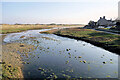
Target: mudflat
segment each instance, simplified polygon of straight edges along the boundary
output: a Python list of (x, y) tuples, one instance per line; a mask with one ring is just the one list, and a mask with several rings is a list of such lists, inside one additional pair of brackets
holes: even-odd
[(34, 50), (34, 46), (21, 43), (9, 43), (11, 44), (7, 43), (9, 44), (2, 45), (2, 60), (3, 64), (2, 67), (3, 75), (2, 73), (3, 78), (9, 78), (7, 79), (12, 78), (24, 78), (21, 68), (23, 68), (23, 63), (24, 63), (21, 56), (25, 55), (26, 56), (27, 56), (26, 52), (27, 53), (31, 51)]

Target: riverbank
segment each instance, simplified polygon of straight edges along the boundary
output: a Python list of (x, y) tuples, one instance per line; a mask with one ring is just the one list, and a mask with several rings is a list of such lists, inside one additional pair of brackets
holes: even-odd
[(42, 29), (47, 29), (55, 27), (81, 27), (84, 25), (62, 25), (64, 26), (58, 25), (45, 25), (47, 24), (41, 25), (36, 25), (32, 24), (24, 25), (26, 24), (14, 25), (5, 24), (1, 26), (0, 27), (0, 33), (2, 34), (13, 33), (25, 31), (29, 30)]
[(90, 43), (94, 45), (105, 49), (115, 53), (120, 54), (119, 51), (120, 53), (120, 36), (118, 35), (111, 34), (102, 32), (89, 29), (75, 28), (67, 28), (69, 29), (64, 29), (57, 31), (58, 30), (51, 31), (53, 30), (49, 31), (44, 32), (46, 31), (42, 32), (44, 33), (48, 33), (53, 34), (51, 33), (58, 35), (58, 36), (67, 37), (79, 40), (82, 40), (86, 42)]
[[(3, 45), (2, 46), (2, 79), (9, 79), (13, 78), (11, 79), (16, 78), (24, 78), (23, 71), (22, 73), (22, 68), (24, 68), (23, 65), (24, 61), (22, 60), (22, 56), (25, 56), (23, 55), (27, 56), (28, 53), (34, 50), (34, 46), (20, 43), (8, 43)], [(19, 51), (19, 55), (18, 53)]]
[(39, 25), (31, 25), (33, 24), (29, 25), (23, 25), (25, 24), (17, 25), (12, 25), (6, 24), (8, 25), (4, 25), (0, 26), (3, 28), (0, 29), (0, 33), (3, 34), (12, 33), (25, 31), (29, 30), (42, 29), (47, 29), (53, 27), (53, 26)]
[[(49, 79), (60, 78), (78, 78), (82, 77), (83, 78), (87, 78), (91, 77), (92, 78), (96, 77), (107, 78), (107, 77), (112, 78), (116, 78), (117, 76), (118, 70), (117, 72), (118, 62), (117, 55), (110, 52), (103, 50), (105, 49), (100, 49), (97, 47), (82, 41), (75, 42), (77, 41), (74, 39), (66, 38), (58, 36), (51, 34), (47, 35), (45, 34), (41, 34), (38, 32), (49, 30), (53, 30), (51, 29), (45, 29), (41, 30), (31, 30), (23, 32), (16, 34), (17, 33), (9, 34), (5, 37), (3, 45), (5, 45), (9, 46), (8, 43), (11, 44), (11, 47), (3, 50), (6, 50), (4, 51), (10, 50), (5, 54), (10, 54), (8, 58), (12, 58), (11, 55), (15, 51), (19, 52), (15, 54), (19, 54), (23, 57), (20, 57), (23, 63), (22, 62), (23, 66), (20, 68), (23, 72), (24, 78), (45, 78)], [(34, 45), (35, 47), (34, 51), (30, 52), (31, 53), (28, 53), (24, 51), (29, 49), (26, 48), (27, 46), (28, 43)], [(52, 28), (54, 29), (53, 32), (56, 31), (57, 28)], [(17, 45), (16, 45), (12, 43), (17, 43)], [(25, 47), (26, 49), (24, 50), (20, 50), (23, 49), (24, 49)], [(99, 69), (100, 72), (96, 71)], [(12, 49), (12, 53), (9, 53), (11, 51)], [(60, 29), (62, 28), (58, 28), (58, 30)], [(51, 32), (52, 34), (52, 31), (48, 31)], [(97, 75), (93, 74), (96, 73)], [(25, 43), (27, 43), (26, 44), (22, 44)], [(90, 57), (93, 56), (93, 58)], [(15, 48), (18, 47), (17, 49)], [(15, 56), (14, 54), (13, 57)], [(96, 66), (97, 64), (97, 68)]]

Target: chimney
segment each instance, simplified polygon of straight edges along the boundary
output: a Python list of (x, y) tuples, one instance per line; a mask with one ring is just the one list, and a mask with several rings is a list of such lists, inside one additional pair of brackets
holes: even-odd
[(103, 16), (103, 19), (105, 19), (105, 16)]

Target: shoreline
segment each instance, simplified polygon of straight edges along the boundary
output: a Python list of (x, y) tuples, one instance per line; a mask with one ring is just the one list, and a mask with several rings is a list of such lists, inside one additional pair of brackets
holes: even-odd
[(119, 54), (120, 56), (120, 49), (115, 47), (108, 46), (107, 44), (97, 42), (85, 39), (81, 37), (75, 37), (67, 35), (55, 34), (55, 35), (63, 37), (71, 38), (72, 39), (81, 40), (91, 44), (95, 46), (100, 47), (111, 52), (116, 53), (114, 54)]
[(3, 35), (11, 33), (17, 33), (30, 30), (36, 30), (45, 29), (49, 29), (53, 27), (49, 27), (47, 28), (43, 28), (31, 29), (23, 30), (10, 32), (4, 32), (6, 33), (2, 32), (0, 34), (2, 34)]
[(15, 33), (29, 30), (35, 30), (44, 29), (48, 29), (58, 27), (83, 27), (83, 25), (78, 25), (80, 26), (76, 25), (77, 26), (71, 25), (67, 26), (67, 25), (62, 26), (60, 25), (21, 25), (23, 24), (19, 25), (12, 25), (6, 24), (8, 25), (2, 25), (1, 29), (0, 30), (1, 35), (2, 34)]
[[(106, 50), (114, 53), (120, 55), (120, 47), (115, 45), (117, 44), (116, 43), (112, 43), (112, 44), (105, 42), (101, 42), (100, 43), (99, 38), (97, 41), (95, 40), (94, 39), (95, 36), (91, 36), (90, 35), (91, 38), (87, 38), (87, 36), (83, 34), (85, 34), (87, 33), (79, 34), (76, 33), (81, 31), (81, 30), (77, 28), (70, 28), (68, 29), (54, 30), (40, 32), (40, 33), (49, 34), (54, 34), (58, 36), (65, 37), (73, 39), (80, 40), (84, 41), (98, 47), (102, 48)], [(96, 35), (97, 35), (96, 32), (98, 33), (99, 31), (92, 30), (92, 32)], [(107, 37), (105, 36), (100, 34), (103, 39), (103, 40), (104, 41), (104, 39)], [(93, 39), (92, 41), (92, 37), (93, 37)], [(74, 31), (76, 32), (71, 32)], [(102, 33), (104, 33), (103, 31)], [(108, 32), (107, 34), (109, 34)], [(84, 33), (84, 30), (83, 31)], [(89, 30), (88, 31), (89, 33)]]
[[(6, 63), (8, 64), (3, 64), (3, 67), (5, 67), (5, 69), (4, 73), (9, 72), (5, 70), (8, 69), (9, 66), (11, 66), (10, 70), (12, 70), (16, 68), (16, 66), (14, 66), (14, 64), (15, 62), (18, 66), (19, 64), (22, 65), (26, 62), (22, 61), (22, 59), (21, 55), (23, 56), (23, 55), (27, 57), (27, 55), (28, 55), (30, 51), (34, 50), (35, 47), (32, 45), (25, 44), (21, 43), (11, 43), (3, 45), (1, 44), (3, 46), (3, 50), (4, 58), (3, 58), (5, 63)], [(52, 29), (54, 30), (50, 30), (41, 32), (40, 33), (52, 34), (56, 34), (55, 35), (69, 38), (79, 40), (81, 40), (94, 45), (98, 47), (100, 47), (104, 49), (119, 55), (120, 54), (119, 51), (120, 53), (120, 48), (119, 48), (115, 46), (111, 46), (108, 44), (102, 43), (92, 40), (88, 39), (90, 38), (82, 37), (78, 37), (74, 35), (69, 34), (59, 33), (61, 31), (65, 29), (59, 29), (61, 30), (57, 29)], [(21, 79), (21, 77), (24, 78), (24, 76), (21, 68), (23, 67), (17, 66), (18, 69), (17, 69), (19, 73), (18, 74), (16, 73)], [(8, 73), (6, 73), (10, 75), (11, 76), (7, 78), (15, 78), (13, 77), (17, 78), (14, 76), (14, 77)], [(2, 39), (2, 41), (5, 36), (5, 34), (4, 34), (0, 36), (4, 36)], [(20, 51), (21, 54), (20, 54), (16, 52), (19, 51)], [(72, 29), (70, 28), (66, 30), (66, 29), (64, 30), (69, 31), (67, 30)], [(76, 27), (77, 31), (79, 31), (78, 27), (77, 29)], [(10, 58), (13, 58), (11, 61)], [(88, 32), (90, 31), (88, 30), (87, 30)], [(28, 50), (31, 49), (33, 50)], [(7, 58), (6, 56), (7, 53)], [(19, 59), (17, 58), (19, 57)], [(6, 67), (7, 65), (7, 69)], [(5, 74), (4, 76), (6, 76)], [(17, 60), (18, 59), (18, 62)], [(19, 63), (16, 63), (17, 62)], [(15, 67), (12, 67), (13, 66)]]
[[(24, 67), (25, 66), (23, 66), (25, 62), (22, 60), (22, 56), (25, 56), (27, 59), (27, 57), (29, 53), (29, 52), (33, 51), (35, 47), (32, 45), (25, 44), (21, 43), (9, 43), (4, 45), (0, 44), (2, 45), (2, 64), (3, 62), (2, 67), (2, 79), (6, 79), (17, 78), (24, 78), (24, 76), (22, 70)], [(19, 50), (20, 53), (18, 53)]]

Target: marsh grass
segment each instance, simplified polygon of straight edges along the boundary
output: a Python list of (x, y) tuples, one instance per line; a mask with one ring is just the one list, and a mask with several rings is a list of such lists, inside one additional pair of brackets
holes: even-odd
[(4, 34), (8, 33), (19, 32), (28, 30), (37, 29), (42, 29), (51, 28), (53, 26), (40, 25), (31, 25), (33, 24), (29, 25), (23, 25), (25, 24), (17, 25), (10, 25), (6, 24), (8, 25), (4, 25), (0, 26), (2, 27), (0, 31), (0, 33)]
[(80, 29), (75, 28), (71, 29), (67, 29), (59, 30), (61, 31), (54, 33), (56, 34), (69, 35), (67, 36), (79, 37), (89, 40), (98, 42), (102, 43), (106, 43), (113, 46), (113, 45), (116, 46), (114, 45), (120, 46), (120, 36), (118, 35), (106, 33), (102, 32), (89, 29)]
[(60, 30), (56, 29), (52, 29), (54, 30), (45, 31), (39, 32), (41, 33), (48, 34), (52, 34)]
[[(95, 45), (103, 48), (113, 52), (119, 53), (120, 47), (120, 35), (111, 34), (99, 31), (92, 30), (90, 29), (76, 28), (65, 28), (67, 29), (62, 29), (58, 31), (50, 31), (54, 34), (59, 35), (61, 36), (73, 38), (83, 40)], [(46, 33), (49, 33), (47, 30)]]
[(39, 25), (31, 24), (24, 24), (16, 25), (2, 24), (4, 25), (0, 26), (0, 33), (5, 34), (9, 33), (18, 32), (29, 30), (42, 29), (46, 29), (54, 27), (73, 27), (84, 26), (82, 25), (49, 25), (45, 24), (43, 25), (37, 24)]

